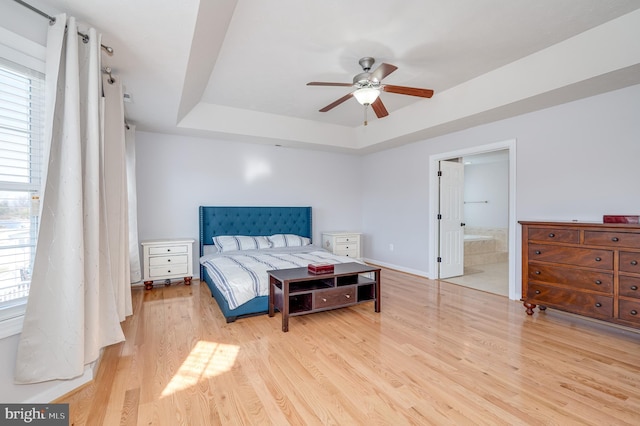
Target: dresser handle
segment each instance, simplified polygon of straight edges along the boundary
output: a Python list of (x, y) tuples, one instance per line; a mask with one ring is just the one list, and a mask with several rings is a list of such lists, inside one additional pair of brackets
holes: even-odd
[(603, 305), (599, 302), (598, 302), (594, 305), (597, 307), (601, 307)]
[(535, 252), (536, 255), (540, 255), (541, 253), (541, 251), (537, 250)]
[(536, 270), (535, 273), (536, 275), (540, 275), (542, 273), (540, 271)]
[(602, 260), (601, 259), (600, 257), (596, 257), (595, 260), (596, 261), (598, 262)]
[(171, 270), (168, 270), (167, 273), (171, 273)]
[(619, 238), (617, 237), (613, 237), (610, 239), (614, 242), (618, 242), (619, 240)]
[(322, 299), (323, 302), (327, 302), (327, 299), (326, 298), (322, 298)]
[(635, 285), (634, 285), (630, 287), (630, 289), (635, 291), (639, 288)]
[(167, 262), (171, 262), (171, 259), (167, 259)]
[(541, 293), (540, 290), (535, 290), (535, 294), (540, 294)]
[(636, 260), (634, 260), (630, 262), (632, 266), (633, 264), (635, 267), (638, 263)]
[(167, 249), (167, 252), (171, 252), (171, 249)]
[(632, 315), (636, 315), (639, 313), (635, 310), (631, 310), (630, 313)]
[(348, 299), (350, 299), (350, 295), (348, 294), (344, 296)]
[(602, 281), (600, 280), (596, 280), (595, 283), (597, 285), (601, 285), (602, 283)]
[(548, 238), (554, 238), (555, 236), (555, 234), (554, 233), (550, 233), (548, 236), (550, 237)]

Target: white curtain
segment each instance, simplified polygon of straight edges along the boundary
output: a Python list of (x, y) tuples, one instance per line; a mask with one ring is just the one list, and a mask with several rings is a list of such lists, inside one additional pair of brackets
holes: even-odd
[(129, 239), (130, 261), (130, 282), (135, 283), (142, 280), (141, 262), (140, 259), (137, 219), (137, 186), (136, 181), (135, 134), (135, 126), (131, 124), (127, 124), (125, 132), (126, 153), (127, 173), (127, 186), (129, 209)]
[(101, 348), (125, 340), (120, 323), (132, 311), (129, 277), (129, 253), (126, 179), (122, 99), (115, 99), (122, 88), (110, 89), (102, 84), (100, 37), (94, 29), (81, 30), (90, 37), (86, 45), (77, 34), (78, 29), (74, 18), (61, 14), (49, 29), (47, 44), (46, 111), (45, 148), (47, 169), (42, 196), (41, 221), (30, 292), (17, 354), (15, 382), (20, 383), (33, 383), (57, 379), (70, 379), (82, 375), (86, 365), (98, 359)]

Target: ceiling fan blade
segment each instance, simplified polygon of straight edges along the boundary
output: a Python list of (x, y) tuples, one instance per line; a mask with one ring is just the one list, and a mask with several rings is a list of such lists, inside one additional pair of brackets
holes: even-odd
[(353, 95), (353, 93), (348, 93), (348, 94), (342, 97), (330, 104), (319, 110), (321, 112), (326, 112), (330, 110), (344, 102), (351, 98)]
[(397, 67), (393, 65), (385, 63), (382, 63), (378, 68), (371, 73), (371, 79), (376, 79), (380, 81), (391, 73), (397, 69)]
[(401, 94), (414, 96), (426, 98), (431, 98), (435, 92), (430, 89), (426, 89), (409, 87), (392, 85), (385, 85), (381, 87), (383, 91), (391, 93)]
[(354, 85), (351, 83), (344, 83), (326, 82), (310, 82), (306, 84), (309, 86), (333, 86), (350, 87)]
[(371, 106), (375, 113), (378, 118), (382, 118), (388, 116), (389, 114), (383, 103), (380, 98), (379, 96), (371, 105)]

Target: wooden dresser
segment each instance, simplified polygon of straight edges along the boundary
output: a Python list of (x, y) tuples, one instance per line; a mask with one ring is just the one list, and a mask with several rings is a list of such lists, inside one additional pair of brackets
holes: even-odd
[(543, 310), (549, 307), (635, 328), (640, 328), (640, 225), (567, 222), (534, 222), (520, 221), (522, 228), (522, 298), (527, 314), (532, 315), (536, 306)]

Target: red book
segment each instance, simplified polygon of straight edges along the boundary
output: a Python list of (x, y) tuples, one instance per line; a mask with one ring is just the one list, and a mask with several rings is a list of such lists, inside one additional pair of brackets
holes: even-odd
[(640, 216), (636, 215), (603, 215), (603, 223), (619, 223), (636, 224), (640, 224)]
[(308, 264), (308, 272), (314, 274), (329, 274), (334, 272), (334, 265), (329, 263), (311, 263), (313, 264)]

